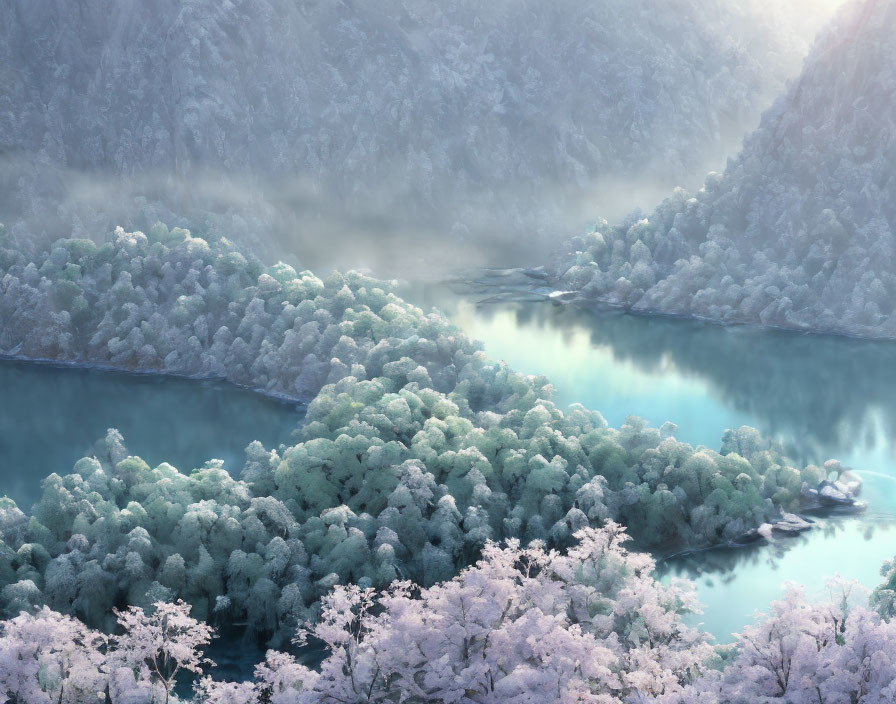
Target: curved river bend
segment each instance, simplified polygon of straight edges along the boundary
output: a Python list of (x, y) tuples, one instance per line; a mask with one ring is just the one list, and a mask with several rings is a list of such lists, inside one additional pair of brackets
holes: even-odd
[[(838, 573), (875, 587), (882, 561), (896, 555), (896, 469), (894, 454), (896, 428), (896, 345), (746, 328), (723, 328), (692, 321), (633, 316), (614, 311), (585, 311), (539, 302), (499, 302), (481, 306), (432, 286), (403, 292), (406, 297), (422, 306), (436, 305), (469, 335), (484, 342), (486, 353), (522, 372), (543, 374), (553, 381), (557, 405), (579, 402), (601, 411), (611, 425), (618, 425), (632, 412), (657, 425), (672, 419), (680, 440), (718, 448), (724, 429), (750, 424), (779, 440), (795, 460), (806, 463), (836, 458), (860, 471), (864, 481), (863, 496), (870, 508), (860, 518), (825, 518), (820, 529), (755, 548), (709, 551), (661, 564), (662, 575), (693, 577), (706, 610), (698, 621), (722, 643), (779, 595), (785, 579), (806, 583), (810, 594), (822, 595), (825, 577)], [(67, 471), (112, 426), (120, 430), (130, 451), (155, 464), (165, 460), (186, 472), (214, 456), (233, 472), (242, 466), (244, 446), (257, 438), (270, 448), (289, 441), (302, 409), (217, 381), (96, 371), (6, 360), (0, 362), (0, 489), (27, 509), (39, 494), (39, 480), (50, 473)]]
[(692, 320), (631, 315), (617, 310), (587, 310), (540, 301), (495, 301), (479, 304), (438, 287), (415, 288), (405, 295), (420, 306), (437, 306), (471, 337), (483, 341), (487, 354), (521, 372), (546, 375), (555, 387), (555, 401), (561, 408), (575, 402), (600, 410), (611, 426), (619, 426), (630, 413), (642, 416), (657, 427), (669, 419), (678, 425), (677, 439), (718, 449), (724, 430), (750, 424), (780, 442), (796, 462), (820, 464), (833, 457), (856, 469), (863, 479), (862, 497), (870, 506), (860, 517), (828, 517), (813, 531), (751, 548), (712, 550), (660, 563), (662, 576), (693, 578), (705, 612), (696, 620), (720, 642), (726, 642), (782, 592), (785, 580), (805, 584), (809, 596), (824, 596), (826, 578), (838, 574), (872, 588), (879, 584), (882, 561), (896, 557), (896, 356), (896, 344), (746, 327), (723, 327)]

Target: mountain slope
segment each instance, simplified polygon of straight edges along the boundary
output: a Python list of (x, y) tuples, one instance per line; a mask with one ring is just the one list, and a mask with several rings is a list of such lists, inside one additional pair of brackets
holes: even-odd
[(589, 296), (645, 310), (880, 337), (896, 337), (896, 276), (894, 272), (896, 209), (896, 124), (896, 47), (889, 36), (896, 23), (896, 3), (891, 0), (860, 0), (844, 8), (816, 44), (800, 78), (763, 118), (760, 128), (746, 140), (743, 152), (722, 175), (710, 174), (703, 189), (692, 198), (679, 190), (646, 219), (637, 214), (618, 226), (600, 225), (577, 254), (565, 260), (564, 284), (582, 290)]
[(202, 232), (210, 228), (243, 239), (276, 237), (288, 249), (338, 237), (359, 247), (351, 231), (363, 229), (367, 237), (405, 232), (407, 239), (460, 239), (529, 243), (581, 224), (594, 202), (638, 204), (641, 190), (669, 189), (722, 162), (798, 68), (814, 25), (794, 36), (792, 22), (768, 0), (633, 2), (499, 0), (486, 4), (471, 1), (385, 0), (374, 8), (351, 2), (248, 1), (16, 0), (0, 6), (0, 187), (0, 219), (21, 236), (106, 233), (116, 225), (147, 227), (158, 217)]

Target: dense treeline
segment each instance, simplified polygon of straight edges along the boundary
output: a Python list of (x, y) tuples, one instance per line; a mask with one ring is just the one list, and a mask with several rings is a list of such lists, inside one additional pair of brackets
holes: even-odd
[(114, 242), (100, 247), (88, 241), (62, 240), (33, 263), (12, 249), (0, 249), (0, 349), (11, 354), (187, 374), (216, 374), (272, 393), (314, 393), (296, 445), (276, 452), (253, 443), (239, 481), (214, 462), (187, 474), (165, 464), (153, 469), (129, 454), (114, 431), (71, 472), (46, 478), (41, 501), (27, 514), (6, 499), (0, 511), (2, 601), (8, 613), (44, 603), (102, 626), (114, 606), (180, 598), (190, 601), (199, 616), (247, 622), (250, 632), (283, 638), (333, 583), (347, 581), (383, 587), (398, 577), (432, 585), (474, 561), (487, 540), (542, 540), (562, 548), (576, 530), (612, 518), (629, 526), (642, 546), (708, 545), (732, 539), (799, 505), (804, 484), (815, 487), (826, 475), (819, 467), (794, 468), (752, 429), (729, 430), (719, 452), (676, 442), (671, 422), (656, 430), (633, 416), (619, 429), (609, 428), (599, 413), (575, 405), (563, 412), (552, 404), (546, 379), (521, 375), (488, 360), (476, 345), (437, 314), (425, 315), (360, 274), (335, 275), (324, 281), (281, 265), (268, 268), (241, 255), (226, 241), (209, 242), (160, 225), (149, 234), (119, 232)]
[[(207, 675), (198, 679), (189, 700), (197, 704), (321, 704), (325, 702), (453, 702), (491, 704), (553, 702), (688, 704), (773, 704), (884, 704), (896, 697), (896, 669), (890, 654), (896, 643), (896, 625), (869, 608), (865, 594), (852, 583), (830, 580), (827, 599), (814, 604), (794, 585), (729, 646), (710, 647), (704, 634), (684, 624), (683, 617), (699, 609), (688, 583), (662, 584), (653, 578), (653, 560), (624, 548), (625, 531), (611, 522), (601, 529), (583, 528), (565, 555), (512, 541), (504, 548), (488, 544), (479, 562), (448, 581), (417, 591), (409, 582), (397, 581), (381, 593), (357, 586), (337, 586), (323, 598), (319, 622), (301, 626), (294, 640), (299, 645), (313, 638), (326, 655), (319, 669), (308, 669), (292, 655), (270, 650), (249, 682), (220, 682)], [(179, 672), (200, 675), (214, 664), (201, 656), (214, 631), (190, 616), (188, 604), (157, 602), (146, 610), (133, 607), (117, 614), (119, 631), (110, 638), (47, 608), (0, 623), (0, 692), (15, 701), (30, 704), (80, 704), (97, 696), (110, 704), (185, 701), (172, 693)]]
[(816, 44), (800, 77), (764, 117), (758, 130), (747, 138), (742, 154), (721, 174), (711, 174), (695, 197), (679, 190), (647, 217), (637, 214), (614, 226), (604, 222), (562, 257), (557, 273), (562, 286), (579, 290), (586, 296), (640, 310), (699, 316), (726, 322), (747, 322), (806, 330), (829, 331), (875, 337), (896, 338), (894, 257), (896, 253), (896, 182), (891, 175), (896, 158), (896, 136), (890, 118), (896, 102), (896, 84), (892, 79), (896, 55), (889, 33), (896, 20), (896, 4), (890, 0), (857, 0), (844, 7)]

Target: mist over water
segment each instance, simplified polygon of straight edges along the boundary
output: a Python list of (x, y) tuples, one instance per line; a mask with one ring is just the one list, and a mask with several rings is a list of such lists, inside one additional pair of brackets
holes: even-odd
[[(326, 274), (332, 270), (362, 269), (383, 278), (400, 277), (431, 278), (464, 266), (532, 264), (547, 255), (553, 245), (571, 232), (581, 231), (587, 222), (582, 215), (551, 219), (555, 236), (542, 238), (539, 245), (534, 245), (532, 228), (518, 231), (520, 241), (527, 241), (527, 247), (509, 245), (507, 207), (498, 194), (490, 193), (487, 204), (473, 205), (477, 196), (470, 195), (461, 231), (447, 213), (424, 212), (405, 195), (388, 191), (389, 183), (380, 184), (372, 195), (360, 196), (347, 202), (300, 177), (266, 181), (203, 168), (186, 177), (159, 171), (143, 171), (126, 178), (57, 167), (35, 169), (27, 160), (0, 159), (0, 182), (6, 186), (0, 194), (0, 220), (10, 227), (12, 239), (24, 250), (44, 248), (57, 237), (72, 236), (105, 241), (118, 225), (129, 231), (146, 230), (158, 221), (189, 229), (196, 236), (235, 239), (257, 255)], [(42, 186), (25, 208), (13, 185), (21, 180), (25, 171)], [(508, 193), (504, 200), (513, 201), (517, 196)], [(503, 235), (485, 237), (487, 232)]]
[[(358, 195), (347, 199), (302, 177), (262, 178), (211, 169), (198, 169), (187, 177), (157, 170), (139, 171), (126, 177), (53, 166), (36, 166), (25, 158), (0, 157), (0, 221), (9, 227), (14, 241), (24, 250), (44, 248), (57, 237), (70, 236), (106, 241), (118, 225), (128, 231), (148, 229), (157, 222), (189, 229), (196, 237), (223, 237), (243, 243), (260, 258), (284, 261), (299, 269), (308, 269), (324, 275), (332, 270), (361, 269), (381, 278), (432, 280), (462, 268), (489, 266), (538, 266), (568, 237), (586, 232), (597, 213), (608, 219), (622, 218), (634, 210), (647, 210), (677, 186), (699, 184), (645, 177), (641, 180), (598, 179), (581, 190), (562, 183), (543, 184), (536, 201), (531, 198), (529, 183), (506, 183), (464, 193), (455, 203), (444, 203), (436, 210), (423, 207), (389, 178), (375, 185), (358, 183)], [(40, 183), (26, 204), (15, 185), (26, 179)]]

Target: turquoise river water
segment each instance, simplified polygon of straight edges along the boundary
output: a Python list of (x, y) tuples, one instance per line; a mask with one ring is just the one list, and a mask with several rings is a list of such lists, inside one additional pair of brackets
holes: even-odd
[[(746, 328), (724, 328), (692, 321), (634, 316), (614, 311), (587, 311), (537, 302), (502, 302), (488, 305), (420, 290), (410, 297), (423, 306), (436, 304), (469, 335), (484, 342), (487, 354), (523, 372), (543, 374), (552, 380), (558, 405), (579, 402), (601, 411), (612, 426), (634, 412), (656, 425), (670, 419), (678, 425), (677, 439), (717, 448), (724, 429), (750, 424), (781, 441), (795, 461), (819, 463), (833, 457), (858, 470), (865, 482), (862, 495), (870, 507), (859, 517), (826, 518), (821, 528), (770, 545), (734, 550), (714, 550), (661, 563), (663, 578), (678, 576), (694, 578), (705, 610), (698, 621), (722, 643), (780, 594), (784, 580), (805, 583), (810, 594), (823, 594), (825, 577), (838, 573), (872, 587), (878, 583), (881, 562), (896, 555), (896, 373), (896, 345)], [(301, 408), (220, 382), (88, 370), (0, 360), (0, 489), (27, 509), (39, 494), (41, 477), (69, 470), (111, 426), (120, 429), (131, 452), (154, 464), (165, 460), (186, 471), (213, 457), (223, 459), (231, 472), (242, 467), (242, 449), (255, 438), (271, 448), (290, 441), (290, 433), (301, 419)]]

